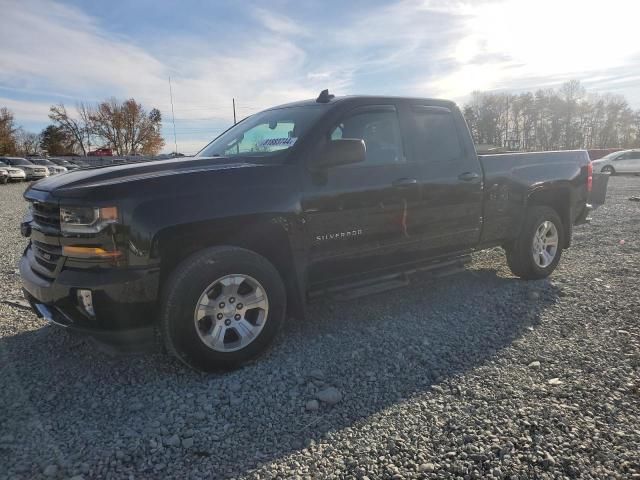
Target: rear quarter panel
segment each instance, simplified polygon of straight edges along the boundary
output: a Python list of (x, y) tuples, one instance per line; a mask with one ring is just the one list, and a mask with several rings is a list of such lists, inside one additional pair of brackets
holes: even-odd
[(559, 191), (568, 198), (564, 202), (571, 225), (584, 209), (587, 201), (587, 167), (589, 160), (587, 152), (583, 150), (569, 151), (541, 152), (485, 155), (479, 156), (485, 175), (483, 226), (481, 241), (482, 245), (501, 244), (516, 237), (519, 232), (530, 200), (534, 194), (539, 198), (550, 197)]

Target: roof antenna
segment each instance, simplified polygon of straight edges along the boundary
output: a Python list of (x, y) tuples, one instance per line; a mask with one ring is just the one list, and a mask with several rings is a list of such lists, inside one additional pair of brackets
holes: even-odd
[(334, 95), (329, 93), (328, 89), (325, 89), (320, 93), (316, 100), (317, 103), (329, 103), (331, 99), (332, 99), (336, 96)]

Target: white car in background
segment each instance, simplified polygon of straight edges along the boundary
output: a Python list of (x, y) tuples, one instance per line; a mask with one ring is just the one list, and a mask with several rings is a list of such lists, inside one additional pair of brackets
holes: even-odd
[(55, 175), (69, 171), (66, 167), (57, 165), (51, 161), (47, 159), (41, 158), (30, 158), (30, 160), (33, 164), (47, 167), (48, 171), (49, 171), (49, 175)]
[(7, 171), (8, 175), (8, 181), (26, 181), (26, 173), (21, 169), (10, 166), (6, 163), (0, 157), (0, 168)]
[(10, 166), (23, 170), (27, 180), (38, 180), (49, 176), (49, 172), (48, 167), (36, 165), (24, 158), (18, 157), (0, 157), (0, 161)]
[(610, 174), (625, 173), (631, 173), (640, 174), (640, 149), (633, 149), (631, 150), (624, 150), (611, 153), (599, 159), (592, 161), (593, 171), (597, 173), (606, 173)]

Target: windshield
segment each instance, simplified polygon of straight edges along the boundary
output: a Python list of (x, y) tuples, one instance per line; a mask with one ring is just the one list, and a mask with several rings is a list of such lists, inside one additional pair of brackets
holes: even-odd
[(221, 135), (198, 153), (197, 157), (218, 156), (267, 156), (290, 149), (324, 111), (320, 106), (310, 105), (298, 107), (290, 107), (263, 111), (245, 119)]
[(24, 165), (22, 166), (29, 165), (33, 165), (32, 163), (25, 159), (21, 158), (11, 158), (6, 160), (13, 165)]
[(38, 165), (42, 165), (55, 166), (55, 164), (45, 159), (35, 159), (30, 161)]

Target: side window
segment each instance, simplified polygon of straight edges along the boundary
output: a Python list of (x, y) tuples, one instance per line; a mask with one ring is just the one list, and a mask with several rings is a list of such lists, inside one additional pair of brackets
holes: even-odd
[(633, 152), (629, 152), (630, 156), (630, 159), (635, 160), (640, 160), (640, 151), (631, 151)]
[(395, 109), (373, 110), (368, 109), (359, 113), (353, 113), (345, 118), (331, 130), (329, 137), (333, 140), (345, 138), (360, 139), (364, 140), (366, 147), (366, 156), (365, 165), (378, 165), (402, 163), (406, 161), (403, 151), (398, 117)]
[(614, 161), (627, 160), (631, 159), (631, 156), (629, 152), (627, 152), (617, 156), (614, 160)]
[(417, 128), (413, 139), (414, 153), (417, 162), (450, 162), (459, 159), (463, 154), (463, 150), (459, 140), (456, 127), (453, 116), (449, 111), (426, 107), (422, 108), (418, 107), (411, 110)]

